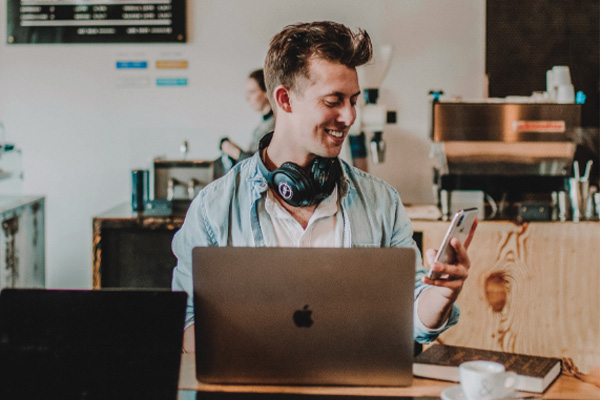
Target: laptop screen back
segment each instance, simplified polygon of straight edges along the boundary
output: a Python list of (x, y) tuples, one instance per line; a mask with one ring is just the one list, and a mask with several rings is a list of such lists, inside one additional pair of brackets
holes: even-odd
[(0, 376), (11, 377), (0, 385), (0, 393), (10, 398), (31, 398), (38, 394), (42, 398), (118, 398), (125, 398), (128, 393), (135, 397), (176, 399), (180, 364), (186, 294), (181, 292), (142, 290), (100, 290), (96, 291), (16, 289), (4, 289), (0, 294)]
[(412, 383), (413, 335), (413, 310), (415, 267), (415, 251), (407, 248), (262, 248), (211, 247), (193, 249), (193, 261), (196, 337), (196, 370), (199, 381), (219, 383), (405, 386)]

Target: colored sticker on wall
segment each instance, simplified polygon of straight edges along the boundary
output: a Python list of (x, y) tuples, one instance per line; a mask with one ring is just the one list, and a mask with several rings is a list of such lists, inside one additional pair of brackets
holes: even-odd
[(147, 69), (148, 65), (149, 64), (145, 61), (117, 61), (116, 64), (116, 68), (119, 69)]
[(156, 81), (156, 85), (159, 86), (187, 86), (188, 82), (188, 78), (157, 78)]
[(184, 60), (158, 60), (155, 65), (157, 69), (187, 69), (188, 67), (188, 61)]

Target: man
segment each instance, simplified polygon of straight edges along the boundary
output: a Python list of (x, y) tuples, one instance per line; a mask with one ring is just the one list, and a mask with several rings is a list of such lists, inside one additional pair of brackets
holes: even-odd
[[(194, 351), (191, 255), (194, 246), (297, 246), (350, 247), (354, 246), (399, 247), (416, 247), (412, 237), (412, 226), (396, 190), (384, 182), (337, 159), (343, 143), (356, 117), (355, 105), (360, 91), (355, 67), (368, 63), (372, 56), (372, 46), (368, 34), (360, 29), (356, 34), (343, 25), (331, 22), (316, 22), (287, 26), (272, 39), (265, 63), (265, 77), (268, 95), (276, 115), (275, 131), (262, 140), (257, 154), (234, 167), (229, 174), (207, 186), (191, 204), (184, 224), (173, 240), (173, 250), (179, 261), (173, 273), (173, 290), (184, 290), (190, 294), (184, 339), (184, 351)], [(434, 269), (449, 277), (444, 280), (431, 281), (426, 277), (419, 258), (415, 295), (414, 338), (420, 342), (429, 342), (458, 320), (458, 309), (454, 303), (461, 290), (470, 265), (465, 246), (453, 239), (452, 245), (458, 254), (456, 265), (433, 264), (434, 251), (428, 251), (427, 257)]]

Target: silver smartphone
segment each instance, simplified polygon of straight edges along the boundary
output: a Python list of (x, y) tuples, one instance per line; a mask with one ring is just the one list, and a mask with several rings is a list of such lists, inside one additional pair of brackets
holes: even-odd
[[(434, 261), (446, 264), (452, 264), (456, 262), (456, 256), (454, 248), (451, 246), (450, 242), (453, 237), (457, 238), (462, 244), (466, 240), (478, 215), (478, 208), (470, 208), (457, 211), (453, 217), (449, 229), (448, 229)], [(430, 268), (428, 275), (430, 280), (445, 279), (439, 272), (432, 271)]]

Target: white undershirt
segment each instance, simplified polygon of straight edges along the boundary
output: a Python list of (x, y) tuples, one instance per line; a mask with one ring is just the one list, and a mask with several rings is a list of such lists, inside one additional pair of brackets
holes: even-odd
[(270, 189), (268, 191), (265, 203), (265, 209), (270, 216), (277, 246), (280, 247), (343, 247), (343, 220), (337, 198), (337, 185), (332, 194), (318, 204), (305, 229), (279, 202)]

